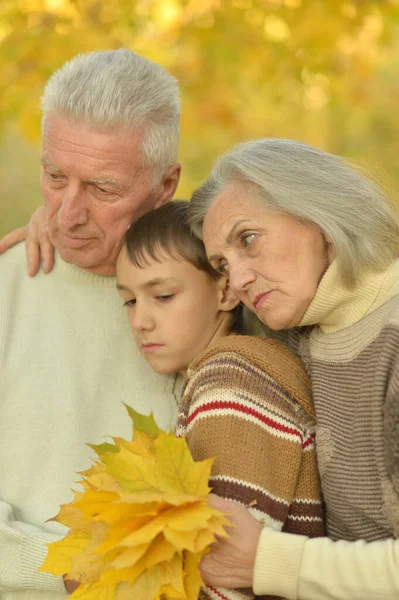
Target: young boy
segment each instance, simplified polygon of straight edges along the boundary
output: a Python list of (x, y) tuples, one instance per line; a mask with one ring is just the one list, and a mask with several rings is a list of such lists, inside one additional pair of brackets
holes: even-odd
[[(175, 201), (141, 217), (128, 231), (117, 264), (117, 287), (127, 309), (129, 321), (138, 346), (151, 367), (158, 373), (181, 373), (185, 379), (176, 430), (177, 436), (185, 435), (195, 461), (215, 456), (210, 482), (215, 494), (252, 506), (253, 515), (274, 529), (312, 536), (325, 535), (314, 445), (314, 418), (309, 380), (299, 359), (276, 341), (234, 334), (240, 329), (240, 309), (238, 301), (229, 288), (227, 277), (218, 273), (208, 264), (203, 243), (191, 233), (187, 220), (187, 202)], [(243, 591), (206, 588), (203, 595), (214, 600), (243, 597)]]

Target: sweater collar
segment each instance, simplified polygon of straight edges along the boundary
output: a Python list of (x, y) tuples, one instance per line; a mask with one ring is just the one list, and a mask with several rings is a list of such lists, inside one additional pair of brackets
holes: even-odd
[(299, 325), (301, 326), (318, 325), (323, 333), (332, 333), (348, 327), (358, 321), (390, 299), (394, 295), (399, 293), (399, 260), (395, 260), (386, 271), (375, 273), (369, 272), (354, 289), (349, 290), (340, 281), (336, 260), (331, 264), (321, 280), (316, 293)]
[(54, 270), (57, 275), (62, 277), (62, 279), (72, 281), (76, 283), (98, 287), (111, 288), (115, 288), (116, 282), (116, 276), (112, 275), (113, 276), (102, 275), (96, 274), (70, 263), (64, 261), (56, 251), (54, 259), (55, 259), (55, 268)]

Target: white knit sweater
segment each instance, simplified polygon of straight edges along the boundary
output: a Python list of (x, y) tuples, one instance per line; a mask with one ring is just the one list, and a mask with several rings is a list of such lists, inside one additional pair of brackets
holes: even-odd
[(54, 271), (49, 275), (40, 274), (32, 279), (26, 275), (24, 245), (19, 245), (0, 257), (0, 594), (1, 600), (56, 600), (66, 595), (62, 579), (36, 573), (47, 552), (45, 544), (64, 535), (65, 531), (59, 524), (46, 521), (57, 513), (60, 505), (72, 500), (71, 489), (78, 478), (76, 473), (89, 467), (94, 454), (86, 443), (103, 443), (105, 435), (131, 437), (131, 427), (123, 402), (144, 413), (154, 412), (158, 424), (165, 429), (173, 426), (176, 414), (176, 403), (173, 391), (173, 378), (155, 375), (137, 351), (113, 277), (97, 276), (64, 262), (57, 256)]

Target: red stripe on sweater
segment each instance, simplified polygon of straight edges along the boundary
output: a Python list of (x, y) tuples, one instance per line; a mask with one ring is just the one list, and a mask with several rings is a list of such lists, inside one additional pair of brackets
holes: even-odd
[(225, 596), (220, 592), (220, 591), (215, 588), (211, 586), (208, 586), (208, 589), (212, 590), (212, 592), (213, 592), (223, 600), (230, 600)]
[(315, 438), (315, 434), (311, 434), (309, 438), (308, 439), (304, 444), (303, 442), (303, 449), (307, 448), (309, 446), (314, 443)]
[(189, 415), (187, 421), (187, 426), (195, 419), (198, 414), (208, 412), (217, 409), (233, 409), (240, 413), (246, 414), (254, 417), (263, 423), (280, 432), (287, 433), (298, 436), (303, 443), (303, 437), (299, 431), (293, 428), (281, 424), (268, 417), (264, 416), (253, 408), (247, 407), (237, 402), (229, 401), (225, 402), (221, 401), (215, 401), (208, 403), (204, 406), (200, 406)]

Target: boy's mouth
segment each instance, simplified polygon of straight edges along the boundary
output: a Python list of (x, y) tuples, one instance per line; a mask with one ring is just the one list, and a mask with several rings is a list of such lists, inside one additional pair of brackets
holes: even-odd
[(141, 349), (143, 353), (152, 353), (165, 346), (163, 344), (153, 343), (146, 343), (141, 345)]

